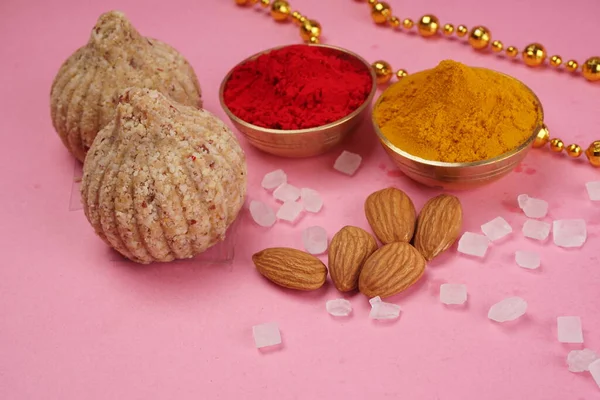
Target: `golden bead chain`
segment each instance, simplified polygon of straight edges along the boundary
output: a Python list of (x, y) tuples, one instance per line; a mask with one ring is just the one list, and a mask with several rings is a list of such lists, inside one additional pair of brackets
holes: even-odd
[[(402, 19), (392, 14), (392, 9), (388, 3), (375, 0), (367, 0), (372, 19), (377, 24), (387, 26), (393, 29), (409, 31), (415, 28), (422, 37), (427, 38), (439, 35), (450, 37), (455, 35), (459, 38), (465, 38), (475, 51), (484, 51), (491, 48), (492, 53), (503, 54), (511, 58), (516, 58), (520, 52), (523, 62), (530, 67), (538, 67), (546, 63), (556, 69), (564, 68), (568, 72), (581, 75), (590, 82), (600, 81), (600, 57), (590, 57), (581, 65), (576, 61), (571, 59), (564, 63), (562, 56), (554, 55), (548, 58), (548, 54), (544, 46), (538, 43), (528, 44), (521, 53), (515, 46), (505, 47), (502, 41), (492, 39), (490, 30), (484, 26), (476, 26), (470, 29), (463, 25), (455, 26), (449, 23), (441, 25), (438, 18), (431, 14), (424, 15), (416, 22), (409, 18)], [(274, 20), (278, 22), (286, 22), (291, 20), (300, 28), (300, 36), (305, 43), (316, 44), (320, 43), (322, 28), (318, 22), (305, 16), (297, 10), (293, 10), (287, 0), (234, 0), (238, 6), (249, 6), (259, 4), (269, 11)], [(571, 158), (579, 158), (584, 152), (581, 146), (577, 144), (565, 145), (561, 139), (550, 137), (548, 128), (544, 126), (540, 131), (533, 144), (533, 148), (541, 148), (549, 144), (551, 151), (558, 153), (565, 151)], [(389, 63), (383, 60), (377, 60), (371, 64), (376, 74), (378, 84), (387, 84), (395, 74), (398, 81), (408, 75), (407, 71), (399, 68), (395, 73)], [(600, 141), (595, 141), (584, 151), (591, 165), (595, 167), (600, 167)]]

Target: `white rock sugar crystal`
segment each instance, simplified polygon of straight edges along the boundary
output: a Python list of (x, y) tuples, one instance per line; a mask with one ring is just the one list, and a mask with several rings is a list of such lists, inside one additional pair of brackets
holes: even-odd
[(253, 326), (253, 334), (256, 347), (259, 348), (267, 347), (277, 345), (282, 342), (278, 324), (273, 322), (271, 322)]
[(264, 189), (268, 190), (272, 190), (278, 187), (287, 182), (287, 175), (282, 169), (278, 169), (268, 173), (264, 176), (261, 185)]
[(467, 290), (466, 285), (462, 284), (449, 284), (447, 283), (440, 286), (440, 299), (442, 303), (449, 305), (460, 305), (465, 303), (467, 299)]
[(512, 321), (520, 317), (526, 313), (527, 307), (527, 302), (523, 299), (519, 297), (509, 297), (493, 305), (490, 309), (488, 313), (488, 318), (494, 321), (499, 322), (503, 322)]
[(581, 372), (588, 371), (590, 364), (600, 358), (597, 353), (592, 350), (588, 349), (581, 350), (574, 350), (570, 351), (567, 357), (567, 364), (570, 372)]
[(567, 248), (580, 247), (585, 243), (587, 236), (586, 222), (582, 219), (565, 219), (563, 220), (555, 220), (553, 223), (553, 237), (555, 245)]
[(544, 200), (539, 199), (530, 197), (528, 197), (524, 202), (522, 209), (526, 216), (530, 218), (537, 218), (535, 219), (543, 218), (547, 215), (548, 209), (548, 203)]
[(537, 269), (540, 265), (541, 261), (540, 260), (540, 256), (538, 253), (530, 251), (524, 251), (518, 250), (515, 254), (515, 260), (517, 264), (521, 267), (528, 269)]
[(551, 225), (546, 222), (534, 220), (527, 220), (524, 224), (522, 229), (524, 236), (533, 239), (542, 241), (546, 240), (549, 235), (551, 229)]
[(586, 187), (590, 200), (595, 201), (600, 201), (600, 181), (595, 181), (591, 182), (586, 182)]
[(273, 193), (274, 198), (282, 202), (291, 201), (296, 201), (300, 196), (300, 189), (292, 185), (287, 183), (283, 183), (283, 184), (276, 188)]
[(371, 319), (382, 320), (386, 320), (395, 319), (399, 317), (402, 308), (398, 305), (381, 301), (376, 301), (371, 303), (371, 310), (369, 316)]
[(347, 316), (351, 313), (352, 309), (351, 303), (345, 299), (333, 299), (335, 300), (330, 300), (326, 302), (326, 308), (327, 312), (333, 316), (339, 317), (340, 316)]
[(286, 221), (292, 223), (296, 221), (300, 215), (303, 210), (303, 206), (299, 203), (294, 201), (286, 201), (278, 210), (276, 215), (278, 219)]
[(334, 164), (334, 169), (344, 174), (352, 176), (356, 172), (360, 165), (362, 161), (362, 157), (360, 155), (346, 151), (343, 151), (339, 157), (336, 160)]
[(276, 216), (274, 210), (268, 205), (264, 203), (259, 201), (254, 200), (249, 203), (249, 209), (252, 219), (259, 225), (265, 227), (269, 227), (273, 225), (276, 221)]
[(482, 231), (491, 241), (495, 241), (500, 239), (512, 233), (512, 228), (505, 219), (499, 216), (481, 226)]
[(316, 190), (308, 188), (302, 188), (300, 194), (301, 192), (301, 200), (305, 210), (314, 213), (318, 213), (321, 209), (323, 205), (323, 201), (320, 195)]
[(548, 210), (548, 202), (544, 200), (530, 197), (527, 200), (523, 209), (523, 211), (527, 217), (532, 218), (541, 219), (547, 216)]
[(557, 318), (558, 341), (562, 343), (583, 343), (583, 336), (582, 325), (580, 317), (576, 316), (561, 316)]
[(526, 194), (521, 194), (519, 195), (518, 195), (517, 199), (519, 207), (519, 208), (523, 209), (524, 208), (526, 203), (529, 198), (530, 197)]
[(458, 245), (458, 252), (468, 255), (480, 257), (484, 257), (487, 251), (489, 244), (489, 240), (486, 236), (470, 232), (465, 232), (460, 239)]
[(382, 301), (380, 297), (381, 296), (377, 296), (370, 299), (369, 300), (370, 305), (373, 306), (377, 303), (380, 303)]
[(600, 359), (593, 361), (589, 366), (589, 371), (597, 385), (600, 387)]
[(327, 232), (323, 227), (319, 226), (312, 226), (305, 229), (302, 234), (303, 243), (305, 248), (308, 253), (315, 255), (322, 254), (327, 250), (328, 244)]

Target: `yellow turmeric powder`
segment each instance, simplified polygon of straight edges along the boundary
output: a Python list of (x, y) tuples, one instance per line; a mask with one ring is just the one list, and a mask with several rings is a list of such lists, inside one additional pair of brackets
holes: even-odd
[(468, 67), (458, 62), (447, 60), (441, 62), (437, 67), (408, 76), (386, 90), (373, 112), (375, 120), (383, 135), (398, 148), (412, 155), (429, 160), (445, 162), (470, 162), (490, 159), (519, 147), (533, 134), (534, 130), (541, 122), (541, 112), (537, 99), (525, 86), (518, 81), (493, 71), (485, 69)]

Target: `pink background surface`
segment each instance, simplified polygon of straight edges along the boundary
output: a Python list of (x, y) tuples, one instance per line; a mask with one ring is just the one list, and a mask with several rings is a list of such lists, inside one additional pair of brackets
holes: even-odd
[[(259, 276), (250, 262), (251, 253), (271, 245), (301, 247), (301, 229), (320, 224), (332, 234), (347, 223), (367, 227), (362, 208), (367, 194), (392, 184), (410, 193), (418, 208), (437, 192), (419, 186), (398, 175), (376, 142), (367, 122), (352, 139), (330, 154), (310, 160), (286, 160), (260, 154), (243, 141), (249, 164), (249, 199), (272, 200), (259, 186), (263, 174), (280, 166), (288, 172), (291, 184), (315, 188), (324, 194), (325, 206), (321, 214), (305, 216), (294, 228), (281, 222), (268, 231), (253, 225), (246, 211), (241, 217), (235, 259), (230, 266), (184, 262), (167, 265), (138, 266), (113, 260), (80, 211), (69, 211), (74, 163), (54, 132), (49, 117), (49, 89), (60, 63), (85, 41), (100, 12), (122, 9), (143, 34), (164, 40), (180, 50), (195, 67), (203, 89), (206, 108), (224, 118), (217, 99), (218, 85), (229, 68), (246, 56), (272, 46), (298, 42), (297, 28), (274, 24), (269, 17), (235, 7), (232, 1), (90, 1), (58, 0), (54, 2), (3, 0), (0, 5), (0, 89), (1, 130), (0, 167), (4, 196), (0, 210), (3, 256), (0, 272), (0, 399), (334, 399), (343, 398), (588, 400), (600, 397), (600, 391), (589, 375), (568, 373), (564, 360), (571, 347), (556, 342), (556, 318), (559, 314), (582, 316), (586, 346), (600, 352), (600, 269), (597, 250), (600, 237), (600, 205), (589, 202), (583, 183), (600, 179), (599, 170), (543, 151), (532, 151), (520, 171), (489, 187), (459, 194), (466, 211), (464, 230), (478, 231), (481, 224), (501, 214), (517, 231), (509, 240), (493, 245), (484, 261), (462, 258), (454, 249), (431, 265), (419, 286), (390, 300), (404, 307), (399, 321), (380, 325), (368, 319), (368, 302), (360, 295), (348, 296), (355, 309), (351, 318), (335, 320), (324, 311), (325, 300), (340, 297), (331, 284), (315, 293), (295, 293), (277, 288)], [(518, 77), (535, 90), (545, 106), (546, 121), (557, 136), (586, 145), (598, 138), (600, 87), (556, 71), (530, 69), (493, 56), (483, 56), (456, 42), (421, 38), (374, 27), (365, 4), (347, 0), (295, 0), (292, 5), (323, 23), (326, 42), (348, 48), (371, 60), (382, 58), (411, 72), (431, 67), (446, 57), (474, 65), (491, 67)], [(391, 1), (400, 17), (413, 17), (432, 11), (444, 22), (487, 25), (497, 38), (520, 47), (538, 39), (552, 52), (581, 61), (598, 52), (597, 20), (600, 4), (597, 0), (550, 1), (545, 0), (488, 2), (472, 0)], [(516, 195), (524, 192), (550, 201), (548, 221), (558, 218), (587, 218), (589, 237), (583, 249), (569, 251), (523, 239), (520, 230), (525, 217), (515, 210)], [(510, 295), (522, 296), (530, 303), (527, 317), (503, 327), (486, 320), (490, 305)], [(270, 320), (280, 323), (284, 346), (264, 354), (255, 350), (250, 327)], [(467, 308), (448, 310), (438, 300), (439, 284), (445, 282), (466, 283), (470, 294)], [(353, 178), (332, 171), (333, 161), (342, 149), (359, 152), (365, 163)], [(543, 267), (534, 273), (515, 266), (513, 256), (517, 248), (540, 251)]]

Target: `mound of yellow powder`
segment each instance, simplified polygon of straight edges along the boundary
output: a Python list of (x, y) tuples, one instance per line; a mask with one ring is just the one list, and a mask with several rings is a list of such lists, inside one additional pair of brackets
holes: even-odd
[(534, 95), (519, 81), (490, 70), (470, 67), (454, 61), (447, 60), (441, 62), (437, 67), (408, 76), (387, 89), (373, 112), (375, 120), (384, 136), (398, 148), (423, 159), (445, 162), (470, 162), (490, 159), (517, 148), (527, 140), (541, 122), (541, 111)]

